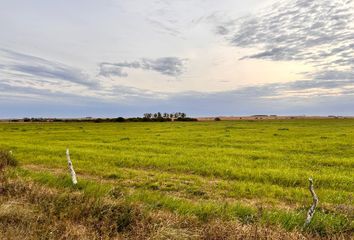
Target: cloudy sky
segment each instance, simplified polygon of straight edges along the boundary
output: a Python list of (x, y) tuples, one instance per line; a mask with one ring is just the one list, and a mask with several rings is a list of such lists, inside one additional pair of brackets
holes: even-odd
[(139, 116), (146, 112), (169, 112), (182, 111), (194, 116), (266, 114), (293, 115), (354, 115), (354, 0), (148, 0), (64, 0), (58, 1), (36, 0), (0, 0), (0, 118), (15, 117), (74, 117), (93, 116), (98, 117)]

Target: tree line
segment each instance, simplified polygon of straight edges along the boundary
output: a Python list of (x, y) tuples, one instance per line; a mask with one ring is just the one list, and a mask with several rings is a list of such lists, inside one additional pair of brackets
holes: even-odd
[(164, 112), (166, 113), (156, 112), (158, 113), (145, 113), (143, 116), (142, 121), (148, 122), (149, 121), (155, 121), (159, 122), (170, 121), (197, 121), (197, 119), (193, 118), (187, 117), (187, 114), (182, 112), (168, 113)]
[(182, 119), (186, 118), (187, 114), (182, 112), (170, 113), (162, 113), (158, 112), (156, 113), (146, 113), (144, 114), (144, 118), (149, 119), (178, 119), (178, 118)]
[(11, 122), (93, 122), (97, 123), (106, 122), (157, 122), (180, 121), (197, 121), (197, 119), (188, 117), (186, 113), (181, 112), (169, 113), (164, 113), (159, 112), (155, 113), (147, 113), (143, 114), (143, 117), (137, 117), (125, 118), (121, 117), (113, 118), (94, 118), (90, 117), (82, 118), (74, 118), (70, 119), (60, 118), (32, 118), (14, 119), (8, 120)]

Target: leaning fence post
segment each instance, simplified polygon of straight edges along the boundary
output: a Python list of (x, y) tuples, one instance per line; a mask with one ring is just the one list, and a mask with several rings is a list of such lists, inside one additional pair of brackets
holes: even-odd
[(314, 193), (313, 180), (312, 178), (309, 178), (309, 184), (310, 182), (309, 189), (310, 191), (313, 199), (313, 203), (309, 210), (308, 211), (307, 218), (304, 226), (307, 226), (311, 221), (314, 215), (316, 206), (317, 206), (318, 202), (319, 201), (317, 196), (315, 192)]
[(67, 147), (66, 154), (68, 163), (68, 167), (70, 172), (73, 184), (76, 185), (77, 183), (76, 173), (75, 173), (72, 162), (71, 162), (69, 150)]

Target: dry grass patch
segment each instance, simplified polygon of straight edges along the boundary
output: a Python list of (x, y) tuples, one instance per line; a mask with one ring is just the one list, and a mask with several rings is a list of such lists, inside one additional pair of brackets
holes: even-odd
[(5, 167), (10, 166), (17, 166), (18, 164), (17, 160), (14, 157), (10, 151), (6, 150), (0, 150), (0, 171), (2, 171)]
[(130, 231), (133, 225), (143, 217), (138, 207), (124, 202), (108, 202), (102, 199), (85, 196), (83, 193), (66, 191), (62, 192), (34, 184), (17, 180), (2, 181), (2, 186), (3, 192), (0, 198), (1, 203), (0, 214), (0, 239), (63, 239), (109, 239), (117, 237), (124, 231)]

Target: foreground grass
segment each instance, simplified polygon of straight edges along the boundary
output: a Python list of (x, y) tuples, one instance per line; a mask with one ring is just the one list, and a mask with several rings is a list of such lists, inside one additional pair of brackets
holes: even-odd
[[(0, 144), (2, 148), (12, 149), (21, 166), (7, 173), (10, 179), (19, 179), (62, 191), (79, 191), (91, 197), (123, 201), (129, 206), (137, 204), (148, 212), (168, 211), (182, 218), (196, 218), (204, 227), (214, 221), (235, 222), (253, 226), (278, 226), (287, 231), (298, 232), (326, 237), (341, 234), (346, 237), (353, 235), (353, 205), (352, 198), (354, 186), (353, 172), (354, 162), (354, 120), (289, 120), (289, 121), (174, 123), (73, 124), (0, 124)], [(302, 228), (311, 199), (307, 187), (307, 177), (315, 178), (315, 189), (320, 199), (320, 204), (312, 223), (307, 229)], [(74, 190), (66, 173), (65, 150), (66, 146), (70, 147), (75, 168), (79, 177), (79, 184)]]
[[(0, 192), (0, 238), (5, 239), (281, 239), (302, 239), (306, 238), (315, 239), (346, 239), (350, 237), (350, 231), (344, 231), (348, 226), (345, 218), (341, 219), (337, 216), (322, 216), (326, 222), (316, 222), (312, 229), (297, 229), (297, 219), (302, 222), (297, 214), (278, 210), (270, 211), (262, 211), (240, 205), (225, 205), (221, 206), (211, 202), (193, 202), (180, 200), (159, 194), (151, 194), (145, 191), (127, 195), (126, 189), (112, 186), (108, 183), (101, 184), (88, 180), (84, 180), (77, 186), (71, 185), (69, 177), (62, 175), (55, 176), (47, 173), (35, 173), (19, 169), (11, 169), (2, 173), (0, 179), (1, 183)], [(318, 232), (319, 227), (322, 227), (324, 232)], [(175, 213), (169, 213), (164, 210), (170, 210)], [(343, 225), (337, 225), (341, 220)], [(343, 232), (338, 232), (338, 226)]]

